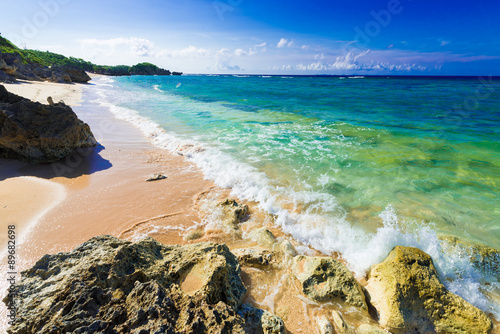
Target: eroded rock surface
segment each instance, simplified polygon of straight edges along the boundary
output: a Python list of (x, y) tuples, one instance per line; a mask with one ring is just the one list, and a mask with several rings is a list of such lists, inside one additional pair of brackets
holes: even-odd
[(182, 246), (166, 246), (150, 238), (134, 243), (107, 236), (99, 236), (91, 239), (70, 252), (44, 256), (30, 269), (22, 273), (22, 280), (17, 284), (18, 292), (18, 322), (8, 330), (10, 334), (45, 333), (244, 333), (250, 328), (257, 328), (256, 333), (282, 333), (284, 329), (282, 320), (268, 312), (241, 305), (246, 290), (240, 278), (240, 268), (236, 258), (224, 244), (204, 243)]
[(302, 283), (303, 291), (310, 299), (320, 302), (339, 301), (347, 302), (346, 303), (366, 310), (367, 306), (362, 288), (355, 279), (352, 273), (340, 262), (332, 258), (324, 257), (318, 257), (298, 256), (293, 259), (292, 270), (297, 279)]
[(62, 102), (51, 105), (47, 105), (32, 101), (8, 92), (4, 86), (0, 85), (0, 157), (23, 160), (33, 163), (47, 163), (54, 162), (63, 158), (76, 149), (92, 147), (97, 144), (89, 126), (78, 118), (71, 108)]
[(460, 297), (448, 291), (440, 281), (430, 256), (417, 248), (397, 246), (391, 252), (384, 262), (372, 267), (367, 289), (370, 293), (372, 303), (380, 314), (380, 323), (382, 327), (394, 333), (488, 333), (492, 326), (492, 322), (484, 312), (473, 306)]

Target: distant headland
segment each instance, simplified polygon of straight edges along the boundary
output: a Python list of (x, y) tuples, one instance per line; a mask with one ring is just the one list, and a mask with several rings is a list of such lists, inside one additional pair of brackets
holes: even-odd
[(151, 63), (144, 62), (132, 66), (124, 65), (109, 66), (103, 65), (97, 65), (79, 58), (69, 57), (59, 54), (47, 51), (42, 51), (27, 49), (21, 49), (5, 38), (0, 35), (0, 82), (15, 82), (16, 80), (47, 81), (62, 83), (83, 82), (87, 82), (92, 79), (84, 72), (113, 76), (146, 75), (182, 75), (182, 72), (173, 72), (159, 67)]

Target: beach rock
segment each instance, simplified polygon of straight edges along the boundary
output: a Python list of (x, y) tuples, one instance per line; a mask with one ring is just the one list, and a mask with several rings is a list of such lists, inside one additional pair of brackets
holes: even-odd
[(275, 252), (267, 250), (256, 249), (252, 248), (247, 248), (243, 249), (237, 249), (232, 251), (237, 257), (239, 262), (242, 266), (246, 266), (260, 268), (272, 267), (279, 268), (278, 256)]
[(160, 173), (156, 173), (151, 176), (151, 177), (146, 180), (146, 182), (158, 181), (159, 180), (167, 179), (168, 178), (164, 175)]
[(259, 245), (270, 248), (273, 248), (278, 242), (276, 238), (272, 232), (268, 229), (264, 227), (254, 230), (252, 230), (249, 234), (250, 238), (259, 243)]
[(387, 334), (388, 332), (376, 326), (365, 324), (363, 324), (357, 328), (357, 334)]
[(397, 246), (391, 252), (387, 258), (381, 263), (372, 267), (367, 288), (370, 293), (372, 303), (379, 313), (381, 326), (393, 333), (488, 333), (492, 327), (492, 322), (484, 312), (473, 306), (460, 297), (448, 291), (440, 281), (430, 256), (417, 248)]
[(268, 312), (241, 305), (246, 289), (241, 281), (239, 264), (227, 246), (213, 243), (203, 243), (181, 246), (166, 246), (150, 238), (134, 243), (107, 236), (100, 236), (91, 239), (70, 252), (44, 256), (30, 269), (22, 272), (21, 279), (16, 285), (18, 293), (16, 297), (18, 322), (7, 331), (12, 334), (29, 333), (171, 333), (245, 333), (247, 327), (257, 328), (256, 333), (284, 333), (283, 321)]
[(33, 163), (48, 163), (60, 160), (76, 149), (95, 146), (97, 143), (88, 125), (80, 120), (70, 107), (61, 102), (53, 105), (44, 105), (7, 92), (4, 86), (0, 85), (0, 157), (27, 161)]
[(226, 226), (237, 228), (242, 219), (248, 214), (248, 206), (244, 204), (243, 205), (238, 203), (233, 199), (227, 199), (217, 204), (217, 205), (221, 210), (221, 219)]
[(205, 231), (201, 229), (195, 229), (190, 231), (184, 236), (184, 240), (188, 241), (195, 240), (202, 238), (205, 234)]
[(317, 317), (316, 320), (317, 327), (319, 334), (335, 334), (333, 327), (329, 320), (324, 316), (320, 316), (322, 317)]
[(348, 326), (340, 312), (334, 310), (333, 312), (332, 310), (332, 316), (334, 324), (336, 328), (336, 333), (341, 334), (353, 334), (354, 330), (350, 327)]
[(292, 270), (295, 276), (301, 283), (303, 288), (303, 292), (312, 300), (319, 302), (342, 301), (350, 305), (358, 307), (367, 311), (367, 306), (362, 288), (355, 279), (352, 273), (341, 263), (333, 258), (321, 257), (298, 256), (293, 259)]
[(66, 66), (62, 68), (63, 71), (67, 73), (70, 78), (72, 82), (81, 83), (86, 83), (91, 80), (91, 78), (84, 70), (74, 67), (68, 66)]
[(440, 236), (439, 239), (443, 242), (442, 245), (444, 251), (451, 254), (461, 254), (469, 259), (476, 269), (482, 273), (486, 277), (490, 278), (500, 284), (500, 275), (497, 274), (500, 272), (500, 251), (485, 245), (474, 243), (452, 236)]
[(48, 78), (48, 81), (56, 83), (60, 83), (67, 84), (72, 83), (72, 80), (69, 74), (65, 71), (60, 68), (53, 68), (51, 72), (52, 76)]
[(0, 82), (9, 83), (15, 83), (17, 80), (13, 77), (1, 70), (0, 71)]
[(283, 320), (279, 317), (267, 311), (255, 308), (249, 304), (243, 304), (237, 314), (244, 319), (245, 323), (244, 329), (245, 333), (266, 334), (281, 334), (285, 332), (285, 326)]

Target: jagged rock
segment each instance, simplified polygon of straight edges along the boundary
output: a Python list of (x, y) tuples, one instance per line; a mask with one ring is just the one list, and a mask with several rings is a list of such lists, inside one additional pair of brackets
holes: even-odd
[(184, 236), (184, 240), (189, 241), (199, 239), (203, 237), (205, 233), (205, 231), (201, 229), (195, 229), (190, 231)]
[(386, 334), (389, 333), (385, 331), (378, 327), (372, 325), (364, 324), (357, 328), (357, 334)]
[(439, 239), (443, 241), (442, 246), (444, 251), (453, 254), (462, 254), (467, 256), (476, 269), (483, 273), (484, 276), (490, 277), (500, 283), (500, 275), (495, 274), (500, 272), (500, 251), (485, 245), (473, 243), (453, 236), (440, 236)]
[(217, 206), (222, 210), (221, 216), (222, 214), (221, 220), (222, 219), (224, 224), (230, 227), (236, 228), (243, 218), (247, 215), (248, 211), (248, 207), (245, 203), (244, 205), (238, 203), (233, 199), (227, 199), (217, 204)]
[(242, 317), (245, 321), (244, 329), (246, 333), (265, 334), (281, 334), (285, 332), (285, 326), (283, 320), (277, 316), (269, 312), (264, 310), (258, 309), (248, 304), (243, 304), (237, 314)]
[(459, 333), (488, 333), (492, 327), (492, 323), (485, 313), (470, 304), (460, 297), (448, 291), (440, 281), (430, 256), (417, 248), (397, 246), (391, 252), (387, 258), (381, 263), (372, 267), (367, 288), (370, 293), (372, 303), (379, 313), (381, 326), (393, 333)]
[(292, 270), (297, 279), (302, 283), (303, 291), (310, 299), (320, 302), (339, 301), (367, 310), (367, 306), (362, 288), (357, 282), (351, 272), (341, 263), (333, 258), (319, 257), (298, 256), (293, 259)]
[(257, 242), (262, 246), (271, 248), (275, 246), (278, 242), (276, 238), (270, 230), (262, 226), (262, 228), (257, 229), (250, 232), (249, 235), (251, 238)]
[(341, 334), (350, 334), (354, 333), (353, 329), (352, 328), (348, 326), (340, 312), (334, 310), (332, 313), (333, 322), (334, 322), (336, 329), (336, 333)]
[(168, 178), (164, 175), (160, 173), (156, 173), (151, 176), (151, 177), (146, 180), (146, 182), (158, 181), (159, 180), (167, 179)]
[(232, 251), (237, 257), (240, 264), (246, 266), (261, 268), (270, 267), (279, 267), (278, 261), (276, 253), (268, 250), (264, 250), (251, 248), (247, 248), (243, 249), (237, 249)]
[(33, 163), (49, 163), (59, 160), (67, 155), (75, 149), (95, 146), (97, 143), (88, 125), (80, 120), (70, 107), (60, 102), (52, 106), (34, 102), (11, 93), (7, 92), (4, 86), (0, 85), (0, 157), (24, 160)]
[(68, 74), (72, 82), (82, 83), (86, 83), (91, 80), (91, 78), (84, 70), (74, 67), (66, 66), (61, 69), (64, 71)]
[(30, 269), (21, 273), (21, 279), (17, 284), (17, 323), (8, 330), (9, 334), (32, 333), (96, 333), (244, 333), (246, 327), (259, 328), (264, 333), (282, 333), (284, 328), (283, 321), (268, 312), (244, 306), (240, 308), (246, 289), (241, 281), (239, 264), (227, 246), (213, 243), (201, 243), (183, 246), (171, 246), (163, 245), (151, 238), (134, 243), (107, 236), (99, 236), (91, 239), (70, 252), (44, 256)]
[(48, 80), (52, 82), (59, 83), (72, 83), (71, 77), (70, 76), (67, 72), (60, 68), (53, 68), (52, 71), (52, 75)]
[(9, 83), (13, 83), (17, 81), (15, 78), (6, 73), (0, 69), (0, 82)]
[(35, 73), (34, 69), (41, 66), (33, 64), (24, 62), (19, 54), (9, 53), (1, 53), (0, 56), (3, 60), (0, 65), (3, 69), (3, 71), (17, 79), (25, 80), (38, 81), (42, 81), (42, 79)]
[(332, 325), (328, 319), (324, 316), (322, 316), (316, 318), (316, 323), (318, 327), (318, 330), (319, 334), (333, 334), (335, 333)]

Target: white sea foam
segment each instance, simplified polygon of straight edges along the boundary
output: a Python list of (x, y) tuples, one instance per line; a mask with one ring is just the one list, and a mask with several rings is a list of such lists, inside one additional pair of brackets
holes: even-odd
[[(333, 195), (311, 191), (296, 191), (290, 188), (276, 186), (264, 173), (247, 164), (239, 162), (215, 147), (207, 146), (193, 140), (184, 140), (172, 133), (166, 132), (160, 125), (130, 109), (117, 106), (107, 101), (105, 94), (101, 92), (102, 98), (98, 101), (106, 107), (118, 118), (128, 121), (141, 129), (154, 145), (185, 156), (196, 164), (208, 179), (213, 180), (218, 186), (232, 189), (232, 193), (239, 198), (257, 202), (261, 209), (276, 216), (275, 223), (301, 243), (328, 254), (339, 251), (357, 276), (364, 276), (373, 264), (381, 262), (396, 245), (417, 247), (429, 254), (432, 258), (444, 284), (453, 292), (461, 296), (474, 305), (493, 314), (500, 320), (500, 306), (487, 298), (484, 292), (488, 289), (500, 291), (496, 273), (482, 273), (474, 267), (466, 254), (446, 252), (431, 225), (422, 225), (416, 230), (407, 228), (410, 224), (400, 218), (392, 207), (388, 206), (381, 215), (383, 226), (377, 229), (375, 233), (368, 233), (360, 227), (353, 226), (348, 220), (344, 211), (336, 202)], [(285, 209), (290, 202), (307, 204), (305, 210), (299, 213), (289, 211)], [(329, 181), (320, 177), (317, 182), (322, 184)]]

